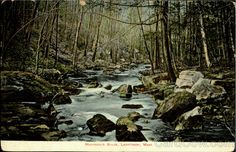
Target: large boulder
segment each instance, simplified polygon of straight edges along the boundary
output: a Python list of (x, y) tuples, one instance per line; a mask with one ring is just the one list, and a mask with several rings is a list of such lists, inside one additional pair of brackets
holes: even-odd
[(90, 130), (90, 133), (88, 134), (92, 135), (101, 136), (105, 136), (106, 132), (108, 132), (114, 130), (116, 126), (115, 125), (111, 120), (107, 119), (104, 115), (100, 114), (97, 114), (92, 117), (94, 118), (89, 119), (87, 122), (87, 124)]
[(203, 121), (202, 109), (198, 106), (193, 109), (189, 111), (184, 113), (177, 119), (176, 124), (175, 130), (183, 130), (188, 129), (186, 130), (193, 129), (201, 129)]
[(1, 86), (0, 95), (1, 93), (1, 101), (6, 102), (23, 102), (21, 101), (28, 102), (34, 102), (43, 103), (48, 101), (52, 99), (52, 98), (56, 93), (56, 89), (48, 82), (42, 78), (33, 74), (28, 72), (16, 71), (2, 71), (1, 74), (1, 82), (3, 82)]
[(132, 120), (131, 120), (127, 117), (121, 117), (117, 120), (116, 125), (116, 139), (119, 141), (147, 141), (143, 134), (142, 133), (139, 127), (135, 124), (134, 124)]
[(120, 86), (116, 89), (111, 92), (119, 91), (118, 92), (120, 96), (120, 97), (127, 98), (131, 98), (132, 96), (132, 94), (133, 90), (131, 85), (124, 84)]
[(223, 96), (227, 93), (226, 92), (224, 88), (220, 86), (212, 85), (210, 80), (208, 79), (201, 79), (203, 78), (200, 79), (192, 86), (191, 91), (195, 96), (196, 94), (196, 99), (199, 100), (218, 99), (217, 98), (225, 97)]
[(142, 78), (142, 82), (144, 86), (148, 89), (150, 89), (155, 88), (159, 81), (164, 80), (169, 80), (169, 78), (168, 73), (160, 73), (158, 74), (157, 74), (153, 76), (143, 76)]
[(199, 79), (204, 77), (202, 73), (197, 71), (186, 70), (181, 72), (180, 71), (179, 78), (177, 78), (176, 83), (176, 85), (180, 88), (191, 88)]
[(162, 102), (158, 105), (156, 109), (154, 114), (154, 118), (159, 118), (163, 119), (163, 121), (173, 122), (179, 116), (185, 112), (190, 110), (195, 107), (196, 103), (196, 96), (191, 93), (185, 91), (183, 92), (177, 92), (170, 95)]

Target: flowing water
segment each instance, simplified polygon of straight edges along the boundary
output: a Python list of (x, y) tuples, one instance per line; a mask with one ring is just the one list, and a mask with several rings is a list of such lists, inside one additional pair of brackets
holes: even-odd
[[(103, 137), (96, 136), (92, 136), (88, 135), (89, 129), (86, 124), (86, 121), (91, 118), (96, 114), (102, 114), (115, 123), (119, 117), (123, 116), (127, 116), (128, 113), (134, 111), (138, 112), (146, 118), (140, 118), (135, 124), (140, 125), (144, 128), (142, 132), (148, 141), (164, 141), (173, 140), (174, 131), (166, 124), (159, 119), (151, 119), (155, 109), (156, 105), (150, 95), (142, 94), (133, 94), (132, 98), (128, 99), (120, 98), (118, 93), (113, 93), (109, 90), (103, 88), (86, 88), (87, 83), (83, 83), (84, 87), (82, 88), (82, 92), (78, 95), (71, 96), (72, 102), (71, 104), (61, 105), (57, 105), (56, 109), (60, 112), (57, 117), (64, 116), (74, 122), (70, 125), (64, 124), (59, 125), (58, 128), (67, 132), (67, 137), (60, 140), (71, 141), (71, 140), (82, 141), (116, 141), (115, 135), (115, 131), (105, 133), (107, 135)], [(100, 83), (104, 86), (111, 84), (113, 89), (118, 88), (121, 84), (139, 85), (141, 84), (139, 71), (145, 70), (149, 66), (145, 65), (139, 65), (138, 67), (122, 72), (117, 70), (111, 75), (105, 75), (102, 71), (98, 71), (86, 70), (87, 74), (97, 76)], [(120, 107), (125, 104), (138, 104), (143, 106), (143, 108), (137, 109), (125, 109)], [(77, 80), (77, 78), (70, 78), (72, 79)]]

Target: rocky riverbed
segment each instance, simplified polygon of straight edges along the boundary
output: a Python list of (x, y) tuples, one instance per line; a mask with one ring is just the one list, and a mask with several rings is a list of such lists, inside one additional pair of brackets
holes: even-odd
[(68, 141), (72, 140), (77, 141), (234, 141), (234, 121), (235, 116), (234, 111), (234, 81), (232, 70), (224, 73), (192, 70), (185, 70), (180, 73), (175, 83), (170, 83), (167, 73), (162, 73), (158, 72), (154, 75), (148, 76), (142, 76), (142, 74), (149, 73), (150, 65), (138, 65), (132, 64), (129, 65), (110, 68), (110, 70), (101, 70), (101, 68), (62, 74), (57, 70), (46, 70), (40, 77), (28, 72), (12, 71), (5, 71), (1, 73), (1, 101), (2, 106), (1, 115), (1, 139), (14, 140), (63, 140)]

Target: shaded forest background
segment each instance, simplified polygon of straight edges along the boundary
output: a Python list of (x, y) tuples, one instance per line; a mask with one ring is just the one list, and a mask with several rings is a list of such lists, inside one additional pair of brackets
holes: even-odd
[(173, 81), (175, 80), (175, 73), (181, 68), (189, 66), (207, 67), (208, 68), (216, 66), (226, 67), (234, 67), (235, 41), (235, 2), (230, 0), (220, 1), (178, 0), (169, 1), (165, 0), (151, 0), (147, 1), (141, 0), (137, 1), (113, 0), (76, 0), (64, 1), (60, 0), (44, 1), (20, 1), (2, 0), (0, 7), (1, 35), (0, 39), (1, 45), (1, 70), (30, 70), (37, 73), (38, 68), (54, 68), (64, 71), (77, 68), (89, 68), (89, 66), (102, 60), (108, 63), (119, 64), (124, 62), (151, 63), (153, 73), (157, 68), (168, 72)]
[[(147, 141), (141, 131), (152, 131), (154, 135), (161, 135), (164, 139), (148, 138), (153, 141), (233, 141), (235, 137), (235, 14), (236, 0), (82, 0), (0, 0), (0, 47), (1, 85), (0, 90), (2, 107), (0, 139), (39, 140), (46, 140), (77, 139), (83, 131), (90, 129), (88, 134), (102, 136), (111, 128), (117, 132), (111, 138), (120, 141)], [(102, 119), (102, 124), (92, 126), (90, 118), (82, 126), (74, 110), (95, 111), (100, 110), (110, 113), (114, 104), (118, 113), (117, 117), (123, 114), (123, 109), (133, 109), (135, 120), (127, 115), (127, 127), (121, 127), (119, 120), (107, 127), (109, 121), (104, 119), (104, 115), (93, 115)], [(155, 119), (160, 119), (168, 125), (169, 131), (164, 127), (156, 126), (149, 122)], [(134, 124), (136, 117), (146, 119), (141, 126)], [(61, 124), (66, 124), (67, 129), (57, 128)], [(98, 132), (94, 132), (93, 126), (99, 126)], [(145, 111), (155, 110), (150, 116)], [(60, 108), (64, 104), (70, 104), (72, 106)], [(140, 109), (144, 112), (144, 117), (138, 113)], [(130, 123), (133, 128), (126, 130)], [(70, 125), (79, 125), (70, 129)], [(73, 99), (73, 95), (80, 96)]]

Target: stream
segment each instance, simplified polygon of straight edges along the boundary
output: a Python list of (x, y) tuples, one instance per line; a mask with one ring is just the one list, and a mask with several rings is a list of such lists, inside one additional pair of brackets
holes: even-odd
[[(63, 141), (117, 141), (115, 135), (115, 130), (111, 132), (107, 132), (105, 137), (94, 136), (88, 135), (89, 129), (86, 124), (86, 121), (91, 118), (96, 114), (102, 114), (115, 123), (119, 117), (123, 116), (127, 116), (128, 112), (138, 112), (145, 117), (140, 119), (134, 123), (143, 127), (142, 132), (148, 141), (169, 141), (174, 140), (174, 130), (166, 124), (160, 119), (152, 119), (152, 116), (156, 107), (156, 105), (150, 95), (142, 94), (135, 94), (134, 92), (132, 97), (128, 99), (120, 98), (118, 93), (113, 93), (109, 90), (105, 90), (104, 86), (111, 84), (112, 86), (112, 90), (118, 87), (123, 84), (129, 84), (133, 86), (142, 84), (139, 78), (141, 76), (139, 72), (145, 70), (150, 66), (142, 64), (134, 68), (122, 72), (117, 70), (111, 75), (107, 75), (100, 71), (87, 70), (86, 73), (91, 76), (96, 76), (103, 87), (99, 88), (88, 88), (86, 87), (88, 84), (84, 82), (83, 85), (82, 92), (78, 95), (70, 96), (72, 100), (72, 104), (60, 105), (56, 105), (55, 107), (59, 113), (58, 118), (62, 116), (73, 121), (73, 124), (69, 125), (65, 124), (61, 124), (58, 126), (59, 130), (63, 130), (67, 132), (67, 137), (60, 139)], [(120, 108), (125, 104), (141, 104), (144, 108), (136, 109)], [(82, 82), (77, 78), (70, 78), (72, 80)]]

